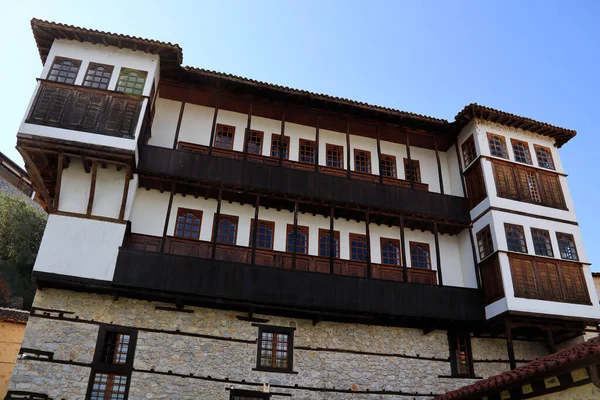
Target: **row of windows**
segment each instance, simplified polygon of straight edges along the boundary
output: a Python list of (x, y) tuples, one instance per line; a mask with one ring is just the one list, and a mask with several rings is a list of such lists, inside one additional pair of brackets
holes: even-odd
[[(74, 84), (81, 65), (81, 61), (62, 57), (55, 57), (47, 76), (47, 80), (70, 84)], [(137, 95), (142, 95), (146, 79), (147, 72), (128, 68), (121, 68), (116, 87), (116, 91), (128, 94)], [(83, 81), (83, 86), (98, 89), (107, 89), (115, 66), (90, 62)]]
[[(509, 156), (505, 137), (498, 134), (488, 133), (488, 141), (491, 155), (509, 160)], [(522, 163), (531, 165), (533, 164), (529, 144), (523, 141), (515, 139), (511, 139), (511, 143), (513, 150), (515, 161)], [(555, 166), (550, 148), (534, 144), (534, 148), (538, 164), (540, 167), (548, 169), (555, 170)], [(462, 145), (463, 160), (466, 169), (476, 158), (477, 156), (475, 142), (472, 134)]]
[[(187, 239), (199, 240), (203, 211), (184, 208), (178, 208), (174, 236)], [(236, 244), (239, 218), (238, 216), (220, 214), (217, 225), (215, 241), (221, 243)], [(294, 252), (294, 242), (296, 253), (308, 254), (309, 227), (305, 226), (297, 226), (294, 233), (294, 225), (288, 223), (286, 234), (286, 251)], [(325, 229), (319, 229), (319, 256), (330, 257), (332, 251), (334, 258), (340, 258), (340, 232), (335, 230), (332, 239), (330, 230)], [(401, 265), (401, 247), (398, 239), (380, 238), (381, 254), (381, 263), (388, 265)], [(429, 244), (410, 241), (411, 267), (431, 269), (431, 261)], [(257, 248), (273, 250), (275, 223), (272, 221), (258, 220), (256, 244)], [(366, 235), (349, 233), (350, 249), (350, 259), (356, 261), (367, 261), (369, 254)], [(254, 243), (255, 220), (252, 218), (250, 232), (250, 243)]]
[[(232, 150), (235, 136), (235, 127), (222, 124), (217, 124), (214, 141), (214, 147)], [(272, 134), (270, 157), (289, 159), (289, 149), (290, 137)], [(344, 146), (326, 144), (326, 166), (336, 168), (345, 169), (344, 162)], [(312, 140), (300, 139), (298, 161), (303, 163), (316, 164), (316, 142)], [(371, 152), (366, 150), (354, 149), (354, 171), (372, 174)], [(249, 154), (262, 155), (264, 132), (251, 129), (246, 138), (245, 148)], [(397, 178), (396, 156), (382, 154), (380, 162), (380, 174), (386, 177)], [(404, 167), (406, 180), (410, 180), (421, 183), (420, 164), (418, 160), (409, 160), (404, 157)]]
[[(523, 253), (528, 253), (524, 230), (523, 226), (505, 223), (505, 232), (508, 250)], [(532, 241), (534, 246), (534, 251), (536, 255), (550, 257), (554, 257), (550, 232), (546, 230), (535, 228), (531, 228)], [(578, 261), (579, 259), (573, 235), (565, 233), (556, 232), (556, 237), (560, 253), (560, 257), (567, 260)], [(477, 233), (477, 240), (480, 259), (482, 260), (494, 252), (494, 248), (490, 226), (488, 225)]]
[[(99, 332), (94, 359), (92, 375), (89, 383), (87, 400), (126, 400), (128, 391), (128, 385), (133, 367), (133, 362), (137, 333), (136, 329), (118, 328), (111, 328), (102, 326)], [(271, 372), (293, 372), (293, 348), (295, 328), (278, 326), (258, 325), (258, 332), (256, 366), (256, 370)], [(469, 334), (449, 334), (448, 337), (452, 372), (454, 376), (473, 376), (473, 367), (470, 340)], [(231, 395), (232, 399), (244, 399), (263, 398), (259, 392), (233, 391)]]

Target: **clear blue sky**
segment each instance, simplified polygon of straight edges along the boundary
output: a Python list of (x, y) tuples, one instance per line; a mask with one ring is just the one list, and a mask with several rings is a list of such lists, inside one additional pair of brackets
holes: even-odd
[(576, 130), (579, 135), (560, 150), (565, 167), (590, 260), (597, 263), (592, 269), (600, 271), (599, 215), (600, 169), (594, 162), (598, 155), (598, 118), (600, 111), (600, 1), (419, 1), (235, 1), (74, 1), (57, 1), (5, 1), (0, 19), (0, 119), (2, 123), (0, 150), (22, 164), (15, 150), (15, 136), (41, 67), (29, 23), (32, 17), (114, 32), (179, 43), (184, 51), (184, 64), (212, 69), (270, 82), (452, 120), (465, 104), (474, 102)]

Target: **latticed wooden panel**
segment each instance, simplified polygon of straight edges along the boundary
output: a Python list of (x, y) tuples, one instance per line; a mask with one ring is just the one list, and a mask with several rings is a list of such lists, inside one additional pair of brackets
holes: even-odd
[(511, 167), (503, 164), (494, 163), (493, 168), (497, 190), (497, 195), (500, 197), (518, 200), (519, 196), (515, 179), (515, 176)]

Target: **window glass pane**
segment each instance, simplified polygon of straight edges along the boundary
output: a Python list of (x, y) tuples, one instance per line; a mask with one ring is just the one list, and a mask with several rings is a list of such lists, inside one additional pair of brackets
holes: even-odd
[(343, 168), (343, 147), (337, 146), (327, 145), (326, 165), (330, 167)]
[(288, 153), (288, 145), (289, 137), (285, 137), (283, 141), (280, 135), (273, 135), (272, 141), (271, 152), (271, 156), (279, 158), (281, 154), (281, 159), (288, 159), (289, 154)]
[(477, 156), (475, 144), (474, 139), (475, 138), (471, 135), (462, 145), (463, 158), (465, 167), (469, 166), (475, 159)]
[(92, 63), (89, 63), (88, 69), (84, 78), (83, 85), (84, 86), (96, 89), (107, 89), (112, 74), (113, 68), (112, 66)]
[(199, 239), (200, 230), (201, 222), (201, 211), (188, 211), (184, 209), (179, 209), (176, 223), (175, 232), (175, 237), (180, 237), (192, 239)]
[(299, 160), (300, 162), (311, 163), (315, 163), (314, 144), (312, 141), (302, 140), (301, 139), (300, 147)]
[[(331, 237), (330, 232), (327, 231), (322, 233), (319, 239), (319, 256), (324, 257), (329, 257), (330, 253)], [(339, 242), (337, 238), (335, 232), (333, 240), (334, 245), (333, 252), (334, 252), (333, 257), (335, 258), (339, 258)]]
[(224, 125), (218, 124), (216, 129), (215, 140), (214, 146), (225, 149), (233, 149), (234, 137), (235, 131), (235, 127), (231, 126)]
[(371, 173), (371, 165), (370, 152), (364, 151), (355, 151), (355, 171), (366, 173)]
[(293, 252), (294, 246), (294, 237), (296, 241), (296, 252), (299, 253), (307, 254), (308, 245), (308, 228), (302, 228), (298, 227), (295, 235), (292, 228), (289, 229), (287, 236), (287, 252)]
[(504, 137), (497, 135), (489, 134), (488, 137), (490, 152), (491, 155), (503, 158), (508, 159), (508, 154), (506, 144)]
[(259, 363), (261, 367), (284, 369), (288, 369), (289, 336), (288, 334), (263, 330), (260, 336), (259, 345), (260, 358)]
[(577, 251), (575, 244), (573, 235), (561, 233), (557, 233), (557, 237), (560, 251), (561, 258), (570, 260), (579, 261)]
[(263, 132), (257, 131), (250, 131), (247, 141), (247, 152), (250, 154), (258, 154), (258, 155), (262, 154), (262, 148)]
[(74, 85), (81, 61), (57, 57), (54, 60), (49, 72), (47, 76), (47, 80), (70, 84)]
[(535, 146), (536, 155), (537, 157), (538, 163), (540, 167), (554, 170), (555, 168), (553, 160), (550, 149), (540, 146)]
[(505, 224), (505, 231), (508, 249), (510, 251), (514, 251), (518, 252), (527, 253), (527, 249), (526, 244), (523, 227), (509, 224)]
[(549, 257), (553, 257), (553, 252), (549, 234), (549, 231), (545, 230), (538, 229), (532, 228), (532, 239), (533, 241), (535, 254)]
[(528, 143), (514, 140), (512, 142), (515, 159), (516, 161), (529, 164), (532, 164), (531, 155), (529, 151)]
[(367, 261), (368, 255), (368, 250), (366, 240), (366, 238), (356, 235), (351, 235), (350, 252), (350, 256), (351, 260), (358, 261)]
[(382, 156), (380, 164), (381, 174), (382, 175), (388, 177), (396, 178), (397, 177), (396, 166), (396, 161), (395, 157), (391, 156)]
[(127, 376), (123, 375), (96, 373), (94, 376), (90, 400), (124, 400), (127, 383)]
[(236, 239), (237, 225), (237, 219), (225, 216), (220, 216), (217, 229), (217, 236), (216, 241), (222, 243), (235, 244)]
[(400, 265), (400, 253), (399, 248), (396, 244), (391, 241), (383, 241), (381, 248), (381, 254), (382, 264), (391, 265)]
[(116, 91), (128, 94), (137, 95), (142, 95), (146, 77), (147, 73), (144, 71), (129, 69), (123, 69), (121, 70), (117, 84)]
[(416, 268), (431, 269), (430, 253), (428, 244), (411, 242), (410, 244), (411, 258), (411, 267)]
[(494, 249), (492, 237), (490, 227), (488, 224), (487, 226), (477, 233), (477, 237), (478, 247), (480, 258), (482, 260), (488, 256), (493, 253)]
[(102, 353), (102, 362), (109, 364), (125, 364), (127, 360), (127, 353), (129, 349), (130, 335), (126, 334), (110, 331), (106, 333)]

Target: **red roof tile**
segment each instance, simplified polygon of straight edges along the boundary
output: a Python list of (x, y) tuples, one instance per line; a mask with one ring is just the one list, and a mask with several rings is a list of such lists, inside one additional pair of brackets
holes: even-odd
[(525, 384), (537, 379), (553, 376), (560, 371), (571, 366), (575, 369), (581, 368), (581, 363), (589, 360), (590, 364), (600, 362), (600, 335), (581, 344), (575, 345), (566, 349), (531, 362), (526, 365), (517, 368), (464, 387), (436, 397), (435, 400), (453, 400), (466, 399), (477, 396), (479, 397), (505, 390)]

